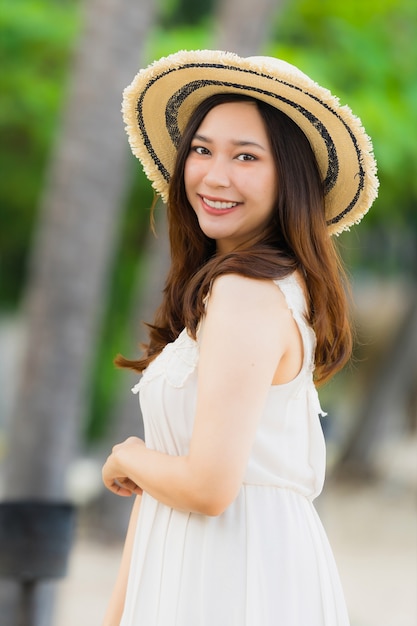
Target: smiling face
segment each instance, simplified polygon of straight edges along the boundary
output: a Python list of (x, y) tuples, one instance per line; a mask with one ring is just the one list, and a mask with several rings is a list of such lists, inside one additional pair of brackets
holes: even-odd
[(228, 102), (216, 106), (208, 112), (194, 135), (185, 165), (184, 180), (187, 198), (197, 217), (201, 229), (207, 237), (215, 240), (218, 252), (225, 253), (232, 251), (253, 237), (261, 233), (269, 221), (277, 195), (278, 184), (275, 164), (264, 122), (254, 102)]

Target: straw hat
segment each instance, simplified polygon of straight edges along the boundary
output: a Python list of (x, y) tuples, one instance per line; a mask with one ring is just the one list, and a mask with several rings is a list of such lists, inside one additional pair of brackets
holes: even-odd
[(341, 106), (338, 99), (290, 63), (270, 57), (254, 57), (242, 58), (232, 53), (209, 50), (181, 51), (159, 60), (139, 72), (123, 94), (123, 115), (132, 151), (141, 161), (145, 172), (157, 193), (166, 201), (170, 177), (173, 170), (177, 147), (183, 130), (196, 107), (209, 96), (220, 93), (239, 93), (259, 99), (281, 110), (299, 126), (307, 137), (315, 153), (324, 184), (326, 218), (330, 234), (337, 234), (359, 222), (377, 196), (378, 182), (371, 142), (359, 120), (347, 106)]

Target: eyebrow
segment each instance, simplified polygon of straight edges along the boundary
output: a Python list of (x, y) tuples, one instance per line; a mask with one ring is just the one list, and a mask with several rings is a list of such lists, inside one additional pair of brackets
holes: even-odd
[[(252, 146), (257, 147), (262, 150), (266, 152), (266, 148), (257, 142), (247, 139), (240, 140), (236, 140), (231, 142), (233, 146), (241, 147)], [(197, 140), (202, 141), (209, 144), (213, 143), (211, 139), (203, 135), (196, 133), (193, 138), (193, 140)]]

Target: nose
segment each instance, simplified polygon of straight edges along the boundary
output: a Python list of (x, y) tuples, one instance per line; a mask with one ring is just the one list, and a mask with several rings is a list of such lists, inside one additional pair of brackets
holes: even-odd
[(226, 188), (230, 186), (230, 178), (228, 168), (226, 164), (224, 159), (213, 157), (208, 161), (206, 173), (204, 178), (204, 182), (210, 187), (214, 188), (219, 187)]

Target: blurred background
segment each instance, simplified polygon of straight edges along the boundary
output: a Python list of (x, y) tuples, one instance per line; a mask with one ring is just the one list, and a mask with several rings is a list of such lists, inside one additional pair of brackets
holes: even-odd
[[(120, 113), (121, 92), (141, 66), (180, 49), (219, 48), (247, 55), (267, 54), (288, 60), (335, 93), (359, 115), (374, 144), (381, 184), (379, 197), (361, 225), (337, 238), (352, 281), (356, 342), (353, 363), (321, 391), (322, 405), (329, 415), (322, 421), (328, 444), (328, 483), (317, 505), (336, 555), (353, 626), (415, 626), (417, 622), (417, 140), (417, 6), (414, 0), (320, 0), (47, 0), (3, 0), (0, 6), (0, 138), (0, 503), (70, 502), (76, 511), (75, 532), (68, 540), (68, 570), (65, 579), (35, 571), (26, 579), (9, 564), (0, 564), (0, 613), (2, 626), (14, 626), (25, 602), (36, 626), (99, 625), (115, 577), (131, 503), (103, 492), (100, 468), (113, 442), (142, 432), (137, 398), (129, 392), (137, 378), (112, 366), (118, 351), (133, 359), (144, 336), (142, 320), (150, 321), (159, 301), (168, 263), (163, 205), (155, 205), (156, 238), (149, 227), (153, 195), (137, 161), (130, 155)], [(8, 541), (11, 521), (2, 522), (0, 509), (0, 547)]]

